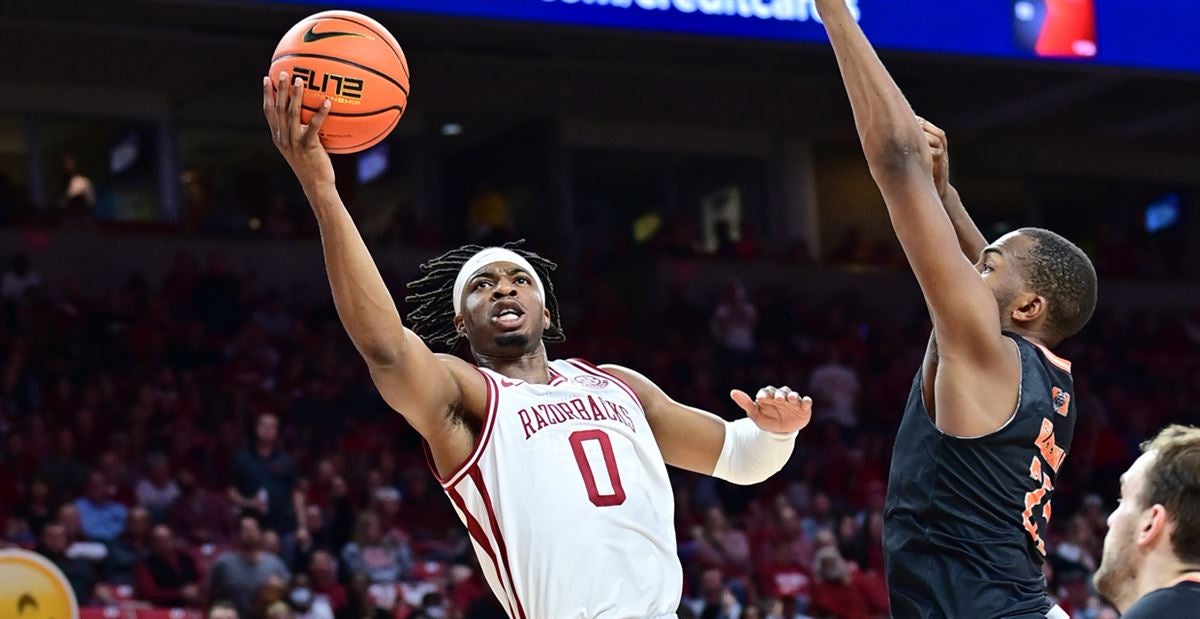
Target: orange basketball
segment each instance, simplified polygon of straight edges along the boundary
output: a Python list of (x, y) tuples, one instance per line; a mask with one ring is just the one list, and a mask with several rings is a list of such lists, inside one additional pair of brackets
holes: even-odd
[(348, 11), (325, 11), (305, 18), (290, 29), (276, 47), (269, 74), (276, 83), (281, 72), (289, 73), (289, 84), (299, 77), (304, 81), (301, 122), (308, 123), (324, 99), (331, 100), (331, 108), (320, 133), (321, 142), (330, 153), (353, 153), (369, 148), (384, 139), (398, 123), (407, 105), (410, 79), (407, 61), (397, 41), (382, 25), (365, 15)]

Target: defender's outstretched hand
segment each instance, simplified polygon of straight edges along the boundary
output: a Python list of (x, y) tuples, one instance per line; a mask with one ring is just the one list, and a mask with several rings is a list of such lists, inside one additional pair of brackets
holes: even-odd
[(732, 399), (741, 407), (760, 429), (770, 432), (787, 434), (801, 430), (812, 420), (812, 400), (807, 396), (802, 396), (785, 386), (779, 389), (769, 386), (759, 390), (754, 400), (742, 390), (732, 390), (730, 394)]
[(303, 97), (304, 81), (297, 77), (289, 86), (287, 72), (281, 72), (276, 83), (269, 77), (263, 77), (263, 111), (269, 125), (274, 143), (306, 190), (314, 183), (334, 183), (334, 171), (328, 154), (320, 142), (319, 133), (330, 109), (330, 102), (324, 99), (320, 108), (311, 119), (308, 125), (301, 124), (301, 108)]
[(918, 121), (924, 132), (932, 154), (933, 164), (933, 177), (939, 196), (945, 199), (949, 185), (949, 168), (950, 162), (948, 150), (948, 140), (945, 132), (929, 121), (918, 116)]

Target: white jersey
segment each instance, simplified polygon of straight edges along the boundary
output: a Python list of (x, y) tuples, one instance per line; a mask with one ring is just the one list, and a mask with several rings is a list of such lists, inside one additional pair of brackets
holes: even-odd
[(528, 384), (480, 367), (488, 389), (488, 412), (473, 453), (442, 485), (469, 531), (483, 574), (512, 619), (640, 619), (675, 616), (681, 597), (682, 569), (677, 555), (673, 519), (673, 495), (665, 464), (637, 396), (624, 382), (582, 360), (550, 362), (550, 385)]

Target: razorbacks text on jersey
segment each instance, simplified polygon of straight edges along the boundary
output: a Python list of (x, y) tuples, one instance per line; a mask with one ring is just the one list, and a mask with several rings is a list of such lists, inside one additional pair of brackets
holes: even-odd
[(922, 369), (915, 377), (894, 447), (885, 511), (884, 537), (885, 565), (893, 615), (898, 619), (1043, 617), (1053, 608), (1046, 594), (1042, 565), (1045, 554), (1045, 531), (1052, 516), (1051, 496), (1073, 435), (1076, 418), (1070, 363), (1020, 336), (1006, 333), (1016, 344), (1021, 358), (1021, 379), (1018, 405), (1012, 418), (996, 432), (978, 438), (960, 438), (940, 432), (923, 404)]
[(455, 473), (439, 480), (468, 530), (486, 580), (512, 619), (610, 619), (674, 617), (682, 592), (682, 570), (676, 551), (673, 494), (663, 459), (635, 392), (620, 379), (584, 361), (575, 359), (551, 361), (549, 385), (529, 384), (480, 367), (488, 388), (488, 412), (474, 451)]

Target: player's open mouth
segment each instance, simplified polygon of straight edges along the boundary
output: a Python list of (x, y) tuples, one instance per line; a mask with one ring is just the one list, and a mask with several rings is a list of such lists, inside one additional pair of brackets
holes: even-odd
[(523, 309), (515, 303), (509, 302), (507, 303), (499, 303), (493, 310), (491, 319), (493, 323), (502, 328), (507, 329), (512, 329), (519, 328), (524, 322), (525, 313)]

